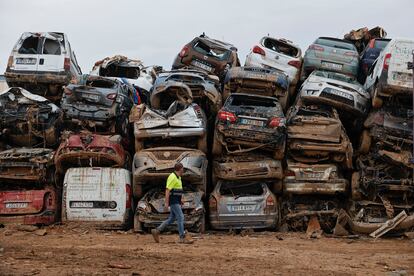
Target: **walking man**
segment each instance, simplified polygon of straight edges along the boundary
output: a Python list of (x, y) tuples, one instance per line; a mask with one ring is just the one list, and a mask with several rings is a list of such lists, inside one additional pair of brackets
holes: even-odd
[(194, 242), (186, 238), (184, 228), (184, 216), (181, 208), (182, 202), (182, 197), (183, 191), (181, 177), (184, 172), (184, 166), (180, 163), (176, 163), (174, 167), (174, 172), (171, 173), (167, 179), (165, 197), (165, 208), (170, 208), (170, 213), (168, 219), (163, 222), (160, 226), (155, 229), (153, 228), (151, 232), (155, 241), (155, 242), (159, 243), (159, 235), (165, 228), (176, 220), (178, 228), (179, 236), (179, 243), (183, 243), (190, 244)]

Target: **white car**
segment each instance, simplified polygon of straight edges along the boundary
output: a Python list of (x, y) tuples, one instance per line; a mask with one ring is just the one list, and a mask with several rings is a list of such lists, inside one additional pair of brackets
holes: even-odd
[(131, 174), (128, 170), (120, 168), (87, 167), (73, 168), (68, 169), (65, 175), (63, 186), (62, 213), (62, 222), (88, 222), (103, 228), (127, 228), (132, 225), (133, 210), (131, 178)]
[(24, 32), (14, 47), (9, 58), (5, 74), (7, 82), (10, 87), (22, 87), (36, 94), (40, 94), (53, 101), (59, 101), (62, 93), (62, 86), (67, 85), (70, 81), (78, 78), (82, 73), (75, 56), (72, 50), (66, 34), (55, 32)]
[(370, 97), (369, 93), (364, 90), (361, 84), (359, 84), (355, 77), (352, 77), (341, 73), (317, 70), (312, 72), (310, 76), (306, 80), (301, 87), (299, 96), (301, 100), (307, 103), (322, 104), (326, 104), (334, 107), (339, 110), (343, 110), (358, 115), (362, 115), (367, 114)]
[(371, 93), (372, 99), (372, 105), (375, 109), (381, 107), (383, 103), (383, 98), (388, 98), (397, 94), (401, 95), (405, 94), (410, 97), (412, 97), (413, 91), (413, 74), (411, 69), (408, 69), (408, 62), (413, 62), (414, 40), (408, 39), (392, 39), (384, 49), (368, 71), (368, 75), (364, 84), (364, 88)]
[(290, 41), (285, 39), (278, 39), (266, 36), (260, 40), (259, 45), (254, 46), (251, 52), (246, 56), (245, 66), (258, 67), (281, 70), (287, 74), (290, 85), (290, 90), (289, 88), (290, 95), (293, 95), (298, 81), (299, 81), (302, 62), (302, 53), (301, 49)]

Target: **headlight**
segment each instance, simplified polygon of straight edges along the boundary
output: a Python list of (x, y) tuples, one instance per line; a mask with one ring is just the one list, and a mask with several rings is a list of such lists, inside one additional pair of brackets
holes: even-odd
[(314, 95), (320, 90), (306, 90), (306, 93), (309, 95)]
[(138, 204), (138, 209), (147, 210), (145, 209), (149, 208), (148, 204), (146, 202), (140, 201)]

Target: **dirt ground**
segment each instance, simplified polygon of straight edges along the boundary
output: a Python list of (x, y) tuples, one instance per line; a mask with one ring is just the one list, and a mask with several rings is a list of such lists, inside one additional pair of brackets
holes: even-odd
[(325, 237), (318, 239), (310, 239), (303, 233), (282, 233), (264, 232), (233, 235), (226, 233), (207, 233), (203, 235), (193, 235), (195, 243), (191, 245), (176, 244), (177, 235), (173, 234), (162, 235), (160, 244), (154, 243), (152, 236), (120, 231), (103, 231), (71, 226), (53, 226), (37, 230), (31, 228), (25, 229), (12, 227), (0, 228), (0, 275), (212, 275), (384, 275), (414, 275), (414, 241), (406, 238), (380, 239), (376, 241), (365, 237), (357, 239), (344, 239)]

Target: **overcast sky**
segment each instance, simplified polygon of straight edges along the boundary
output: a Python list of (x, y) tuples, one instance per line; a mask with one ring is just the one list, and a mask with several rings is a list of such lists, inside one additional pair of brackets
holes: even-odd
[(389, 37), (405, 37), (414, 38), (414, 0), (408, 0), (301, 0), (285, 0), (281, 1), (255, 0), (224, 1), (214, 0), (203, 1), (195, 0), (149, 0), (145, 1), (107, 0), (0, 0), (0, 74), (4, 72), (9, 54), (20, 35), (26, 31), (57, 31), (66, 33), (84, 73), (89, 72), (95, 61), (105, 57), (120, 54), (140, 59), (147, 65), (157, 64), (169, 69), (176, 54), (181, 50), (182, 46), (204, 31), (208, 36), (229, 42), (238, 47), (242, 64), (248, 52), (261, 37), (268, 34), (275, 37), (282, 37), (292, 40), (304, 50), (319, 36), (341, 37), (350, 30), (366, 26), (370, 28), (380, 25), (385, 28)]

